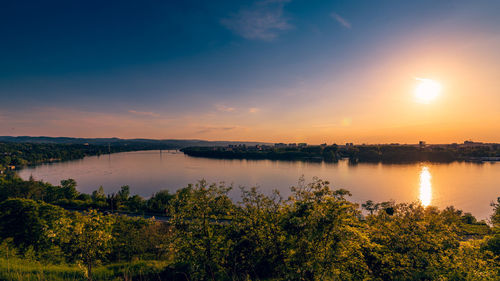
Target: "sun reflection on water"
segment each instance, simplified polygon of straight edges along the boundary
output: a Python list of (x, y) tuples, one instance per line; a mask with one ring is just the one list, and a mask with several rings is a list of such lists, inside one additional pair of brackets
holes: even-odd
[(432, 197), (432, 188), (431, 179), (432, 177), (428, 167), (427, 166), (423, 166), (420, 172), (420, 193), (419, 198), (423, 206), (427, 207), (431, 203)]

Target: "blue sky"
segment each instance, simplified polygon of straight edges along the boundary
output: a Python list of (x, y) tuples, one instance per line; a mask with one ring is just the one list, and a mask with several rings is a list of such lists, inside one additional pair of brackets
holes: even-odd
[[(3, 4), (0, 13), (0, 99), (0, 135), (51, 135), (56, 136), (184, 138), (312, 141), (343, 141), (349, 133), (358, 141), (376, 142), (384, 140), (363, 132), (366, 127), (356, 125), (378, 114), (364, 108), (369, 105), (365, 101), (375, 95), (384, 96), (384, 90), (375, 81), (381, 78), (389, 84), (401, 83), (395, 75), (388, 76), (384, 71), (388, 69), (398, 72), (395, 65), (415, 64), (415, 72), (406, 76), (427, 74), (438, 80), (446, 76), (449, 65), (426, 69), (414, 61), (434, 60), (453, 53), (467, 65), (465, 55), (480, 56), (473, 61), (485, 63), (483, 69), (494, 69), (499, 56), (493, 50), (498, 47), (500, 21), (497, 17), (500, 3), (496, 1), (265, 1), (11, 1)], [(411, 120), (401, 123), (384, 121), (373, 125), (385, 129), (394, 127), (427, 126)], [(402, 134), (395, 140), (410, 141), (413, 137)], [(332, 127), (317, 133), (311, 128)], [(397, 113), (382, 120), (397, 119)], [(485, 97), (491, 104), (490, 95), (486, 91)], [(456, 131), (455, 138), (466, 136)], [(497, 136), (479, 135), (489, 139)], [(480, 134), (472, 130), (466, 134)], [(385, 76), (376, 78), (379, 72)]]

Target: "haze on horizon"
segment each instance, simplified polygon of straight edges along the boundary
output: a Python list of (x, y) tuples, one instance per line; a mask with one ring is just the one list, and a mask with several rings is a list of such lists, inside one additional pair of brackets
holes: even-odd
[[(467, 139), (488, 142), (500, 142), (500, 1), (331, 1), (270, 0), (252, 1), (219, 1), (216, 5), (208, 1), (62, 1), (10, 1), (2, 4), (0, 12), (0, 135), (230, 140), (281, 142), (336, 143), (350, 142), (363, 143), (415, 143), (422, 140), (432, 143), (460, 142)], [(422, 102), (415, 101), (415, 92), (422, 80), (439, 84), (439, 93)]]

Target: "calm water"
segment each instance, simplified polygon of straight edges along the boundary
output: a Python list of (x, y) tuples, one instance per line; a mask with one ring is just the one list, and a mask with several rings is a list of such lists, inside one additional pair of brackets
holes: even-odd
[[(140, 151), (90, 157), (75, 161), (49, 164), (24, 169), (18, 174), (26, 180), (31, 174), (35, 179), (57, 184), (63, 179), (72, 178), (78, 182), (78, 188), (80, 192), (90, 193), (101, 185), (107, 193), (115, 192), (123, 185), (129, 185), (132, 193), (147, 197), (162, 189), (173, 191), (204, 178), (211, 182), (223, 181), (229, 184), (248, 186), (258, 185), (265, 193), (277, 188), (284, 195), (289, 195), (289, 187), (296, 184), (302, 174), (308, 182), (314, 176), (330, 181), (333, 187), (348, 189), (353, 195), (351, 199), (356, 202), (363, 202), (370, 199), (378, 202), (393, 199), (397, 202), (409, 202), (419, 200), (425, 205), (434, 205), (440, 208), (453, 205), (482, 219), (487, 218), (491, 213), (490, 202), (500, 195), (500, 163), (474, 164), (470, 163), (434, 164), (427, 163), (403, 165), (373, 164), (349, 165), (347, 161), (336, 163), (291, 162), (263, 160), (221, 160), (189, 157), (180, 152)], [(237, 200), (238, 194), (237, 189), (230, 195)]]

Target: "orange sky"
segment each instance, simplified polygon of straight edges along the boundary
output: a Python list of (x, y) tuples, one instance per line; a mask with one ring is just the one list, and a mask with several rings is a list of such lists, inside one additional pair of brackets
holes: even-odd
[[(29, 81), (11, 79), (9, 87), (0, 85), (3, 103), (0, 107), (0, 135), (189, 139), (325, 143), (416, 143), (421, 140), (431, 143), (462, 142), (469, 139), (486, 142), (500, 142), (500, 32), (486, 6), (470, 10), (470, 3), (462, 2), (463, 9), (451, 10), (445, 19), (428, 7), (418, 7), (428, 16), (425, 20), (415, 17), (405, 25), (405, 17), (397, 17), (404, 29), (394, 31), (382, 24), (380, 29), (371, 29), (369, 18), (364, 22), (357, 22), (356, 13), (342, 17), (342, 23), (328, 17), (323, 29), (300, 29), (300, 25), (289, 18), (280, 18), (288, 6), (280, 5), (276, 17), (288, 24), (286, 30), (274, 33), (262, 33), (256, 38), (234, 35), (220, 52), (203, 56), (195, 55), (175, 65), (175, 71), (152, 78), (158, 67), (151, 63), (133, 71), (133, 75), (120, 68), (94, 73), (88, 84), (85, 75), (61, 73), (53, 82), (49, 74)], [(424, 104), (415, 101), (414, 90), (419, 82), (416, 78), (433, 79), (443, 87), (439, 95), (432, 103)], [(194, 65), (178, 80), (169, 80), (184, 63)], [(283, 53), (290, 41), (294, 49), (290, 56)], [(29, 92), (18, 91), (24, 84), (32, 86)], [(383, 11), (391, 19), (397, 16), (388, 9)], [(307, 59), (297, 60), (300, 55), (308, 55)], [(304, 39), (311, 40), (310, 45), (303, 43)], [(232, 77), (230, 72), (238, 72), (238, 76)], [(363, 15), (374, 16), (367, 10)], [(225, 28), (219, 24), (214, 29)], [(179, 83), (181, 90), (174, 90)]]

